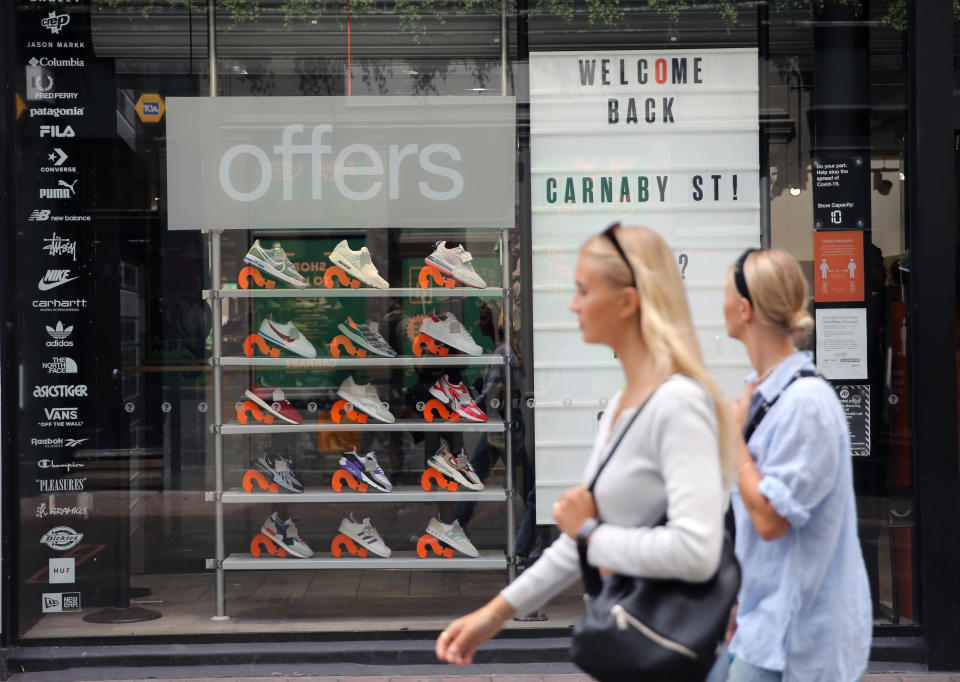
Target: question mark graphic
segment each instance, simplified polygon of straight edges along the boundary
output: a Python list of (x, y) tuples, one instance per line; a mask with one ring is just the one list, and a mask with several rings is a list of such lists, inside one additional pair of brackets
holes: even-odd
[(681, 272), (682, 279), (685, 279), (685, 271), (689, 263), (689, 256), (685, 253), (680, 253), (679, 256), (679, 261)]

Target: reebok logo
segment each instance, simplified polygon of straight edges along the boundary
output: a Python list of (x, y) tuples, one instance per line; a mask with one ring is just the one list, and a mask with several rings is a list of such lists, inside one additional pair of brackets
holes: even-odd
[(47, 291), (60, 286), (74, 280), (78, 279), (79, 276), (72, 276), (70, 270), (53, 269), (48, 269), (45, 275), (38, 283), (38, 289), (41, 291)]

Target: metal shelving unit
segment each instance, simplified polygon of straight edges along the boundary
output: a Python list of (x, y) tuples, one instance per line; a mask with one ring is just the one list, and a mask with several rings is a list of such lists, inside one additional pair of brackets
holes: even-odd
[[(501, 286), (479, 289), (466, 287), (400, 288), (215, 289), (203, 291), (203, 297), (211, 303), (214, 323), (210, 362), (213, 372), (213, 411), (211, 428), (214, 438), (214, 489), (204, 496), (215, 505), (215, 557), (206, 564), (216, 572), (216, 619), (225, 619), (225, 570), (403, 569), (408, 570), (507, 570), (510, 581), (516, 576), (516, 558), (512, 553), (515, 528), (512, 437), (505, 437), (504, 457), (506, 469), (504, 486), (476, 491), (461, 489), (454, 492), (438, 489), (428, 492), (412, 486), (398, 486), (392, 493), (313, 491), (297, 493), (251, 492), (224, 488), (224, 437), (257, 434), (313, 433), (322, 431), (387, 432), (391, 431), (504, 433), (512, 422), (512, 365), (509, 244), (507, 228), (499, 230)], [(320, 298), (382, 298), (386, 297), (443, 299), (484, 297), (503, 299), (503, 342), (507, 355), (368, 358), (345, 357), (313, 359), (223, 356), (223, 299)], [(223, 368), (264, 367), (325, 370), (349, 368), (458, 367), (505, 366), (503, 418), (480, 423), (404, 419), (388, 425), (371, 419), (365, 424), (345, 421), (340, 424), (316, 421), (297, 425), (224, 423)], [(391, 557), (341, 557), (283, 558), (237, 553), (226, 556), (224, 525), (224, 505), (278, 503), (361, 503), (441, 502), (446, 501), (506, 502), (505, 550), (502, 554), (482, 553), (480, 557), (421, 558), (413, 552), (394, 552)], [(209, 231), (212, 282), (222, 286), (221, 231)]]

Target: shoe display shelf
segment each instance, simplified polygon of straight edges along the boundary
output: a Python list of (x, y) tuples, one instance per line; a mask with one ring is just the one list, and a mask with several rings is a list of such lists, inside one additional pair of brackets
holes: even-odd
[[(505, 486), (480, 490), (427, 490), (414, 486), (398, 486), (390, 493), (319, 490), (298, 493), (254, 492), (224, 487), (224, 438), (256, 434), (314, 433), (323, 431), (378, 432), (468, 432), (503, 433), (512, 421), (512, 407), (510, 399), (503, 404), (504, 419), (490, 419), (483, 423), (402, 419), (394, 423), (316, 422), (296, 425), (226, 422), (224, 418), (223, 368), (228, 367), (264, 367), (308, 369), (438, 367), (512, 365), (510, 285), (508, 229), (497, 230), (502, 286), (481, 288), (450, 286), (376, 289), (371, 287), (315, 288), (221, 289), (203, 290), (203, 298), (210, 301), (213, 313), (212, 351), (209, 361), (213, 375), (213, 411), (211, 427), (214, 445), (214, 490), (205, 492), (205, 499), (215, 505), (215, 557), (207, 560), (206, 567), (215, 571), (216, 620), (226, 619), (225, 571), (384, 569), (447, 571), (484, 570), (506, 570), (509, 581), (516, 576), (517, 559), (512, 553), (516, 525), (513, 502), (518, 494), (514, 488), (512, 438), (504, 438)], [(508, 354), (473, 356), (330, 357), (313, 359), (269, 357), (224, 356), (223, 351), (223, 303), (224, 299), (329, 298), (417, 298), (427, 292), (444, 299), (483, 297), (503, 299), (504, 329), (503, 342)], [(307, 558), (256, 556), (250, 553), (225, 554), (224, 505), (383, 503), (434, 503), (468, 501), (505, 504), (504, 550), (482, 551), (478, 557), (458, 555), (432, 556), (422, 545), (441, 546), (424, 534), (416, 551), (394, 551), (390, 557), (318, 556)], [(222, 282), (221, 231), (209, 231), (212, 282)], [(505, 395), (511, 395), (512, 371), (504, 371)]]

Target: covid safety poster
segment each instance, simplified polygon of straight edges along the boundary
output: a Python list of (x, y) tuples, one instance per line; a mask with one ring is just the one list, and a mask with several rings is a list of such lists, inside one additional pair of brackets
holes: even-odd
[(570, 485), (579, 484), (600, 414), (623, 382), (619, 364), (607, 347), (585, 345), (569, 305), (573, 291), (578, 246), (613, 222), (647, 226), (660, 233), (671, 247), (684, 280), (702, 350), (709, 369), (728, 395), (738, 395), (750, 366), (741, 344), (726, 337), (722, 308), (724, 272), (744, 248), (760, 246), (757, 50), (753, 49), (686, 50), (538, 53), (530, 54), (530, 92), (533, 320), (538, 522), (549, 524), (551, 503)]

